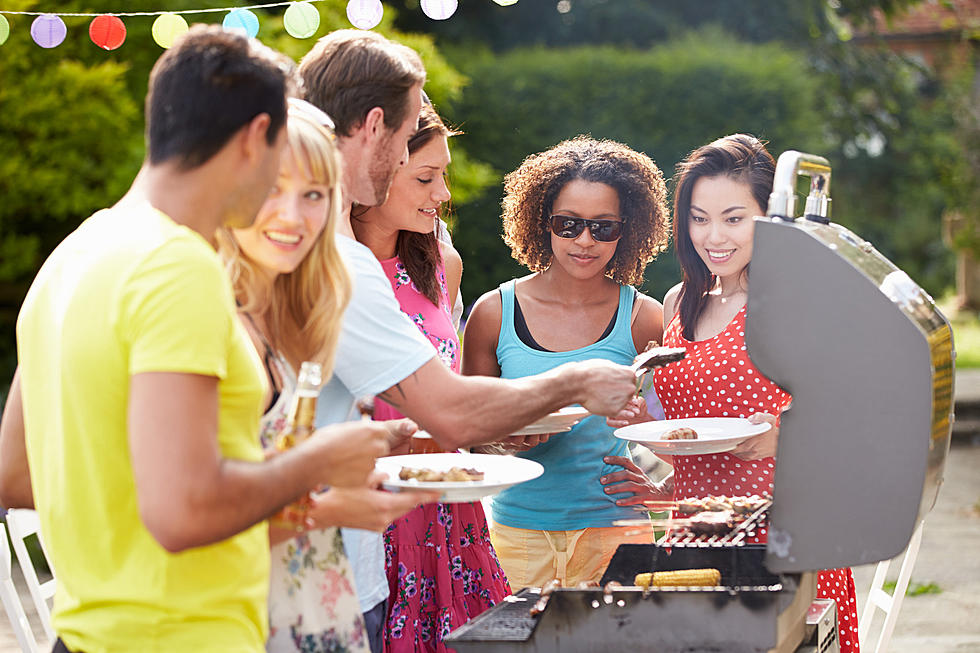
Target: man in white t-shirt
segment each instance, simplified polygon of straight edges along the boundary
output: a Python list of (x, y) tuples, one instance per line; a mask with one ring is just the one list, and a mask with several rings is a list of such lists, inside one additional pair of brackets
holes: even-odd
[[(332, 378), (321, 392), (317, 414), (319, 425), (355, 418), (354, 400), (363, 396), (379, 396), (430, 433), (441, 448), (449, 450), (495, 441), (565, 405), (579, 403), (595, 414), (614, 415), (634, 393), (634, 377), (629, 368), (604, 361), (588, 361), (564, 365), (542, 375), (510, 380), (456, 375), (441, 362), (431, 344), (401, 310), (379, 263), (368, 248), (354, 241), (347, 210), (338, 226), (340, 250), (352, 274), (353, 294), (345, 315)], [(343, 30), (324, 36), (299, 64), (309, 101), (328, 113), (336, 124), (337, 143), (343, 159), (344, 198), (348, 208), (354, 203), (372, 207), (385, 202), (395, 171), (408, 160), (407, 141), (417, 128), (425, 71), (417, 53), (370, 31)], [(344, 529), (345, 548), (354, 568), (355, 581), (373, 652), (379, 652), (388, 591), (380, 533)], [(364, 492), (364, 505), (347, 513), (359, 516), (365, 526), (379, 532), (387, 524), (377, 516), (390, 514), (390, 493)]]

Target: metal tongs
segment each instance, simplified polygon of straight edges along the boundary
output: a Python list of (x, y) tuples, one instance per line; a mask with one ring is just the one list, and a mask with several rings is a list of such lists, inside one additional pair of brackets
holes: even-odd
[(635, 375), (637, 392), (639, 392), (643, 384), (644, 377), (649, 370), (679, 361), (685, 357), (687, 352), (685, 348), (673, 348), (660, 346), (646, 349), (645, 351), (637, 355), (631, 367)]

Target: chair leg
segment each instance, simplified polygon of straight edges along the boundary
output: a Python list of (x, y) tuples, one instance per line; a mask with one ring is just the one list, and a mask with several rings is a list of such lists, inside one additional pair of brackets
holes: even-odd
[[(883, 588), (889, 566), (891, 561), (882, 561), (877, 566), (859, 624), (859, 641), (863, 650), (875, 653), (882, 653), (886, 651), (898, 619), (899, 612), (907, 590), (920, 546), (924, 522), (920, 521), (916, 528), (902, 557), (901, 565), (894, 592), (890, 596)], [(873, 650), (867, 641), (876, 608), (886, 614), (881, 632)]]
[(883, 628), (875, 649), (875, 653), (882, 653), (886, 651), (897, 621), (898, 615), (910, 581), (910, 577), (915, 564), (922, 536), (923, 522), (920, 522), (911, 539), (903, 559), (892, 600), (892, 605), (886, 616)]

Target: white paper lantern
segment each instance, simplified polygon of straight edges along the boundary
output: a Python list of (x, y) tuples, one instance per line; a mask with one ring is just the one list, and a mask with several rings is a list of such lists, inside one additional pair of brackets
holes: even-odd
[(458, 0), (421, 0), (421, 7), (423, 12), (430, 18), (434, 20), (445, 20), (452, 16), (455, 12), (458, 6)]
[(347, 5), (346, 12), (348, 18), (352, 25), (360, 29), (367, 30), (371, 29), (378, 25), (383, 17), (383, 6), (381, 0), (350, 0)]
[(510, 6), (517, 3), (519, 1), (517, 0), (494, 0), (495, 3), (501, 6)]

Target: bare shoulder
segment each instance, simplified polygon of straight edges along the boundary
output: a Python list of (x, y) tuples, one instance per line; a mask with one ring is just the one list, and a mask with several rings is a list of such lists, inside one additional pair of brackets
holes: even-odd
[(670, 289), (665, 295), (663, 303), (663, 321), (665, 328), (670, 322), (677, 311), (679, 297), (682, 289), (683, 284), (679, 283)]
[(496, 351), (500, 333), (502, 316), (502, 304), (499, 292), (495, 290), (486, 293), (477, 300), (466, 322), (462, 340), (462, 374), (467, 375), (478, 375), (499, 376), (500, 374)]
[(444, 264), (448, 271), (450, 267), (460, 270), (462, 269), (462, 262), (461, 257), (456, 249), (450, 244), (440, 240), (438, 242), (440, 251)]
[(663, 307), (659, 301), (642, 293), (638, 293), (634, 307), (634, 318), (632, 324), (632, 334), (637, 351), (643, 351), (650, 341), (662, 342), (664, 323), (664, 312)]
[(471, 328), (482, 330), (488, 326), (496, 325), (494, 331), (499, 332), (499, 328), (502, 317), (502, 303), (499, 291), (497, 289), (484, 293), (475, 303), (470, 313), (466, 326), (466, 333), (469, 334)]

